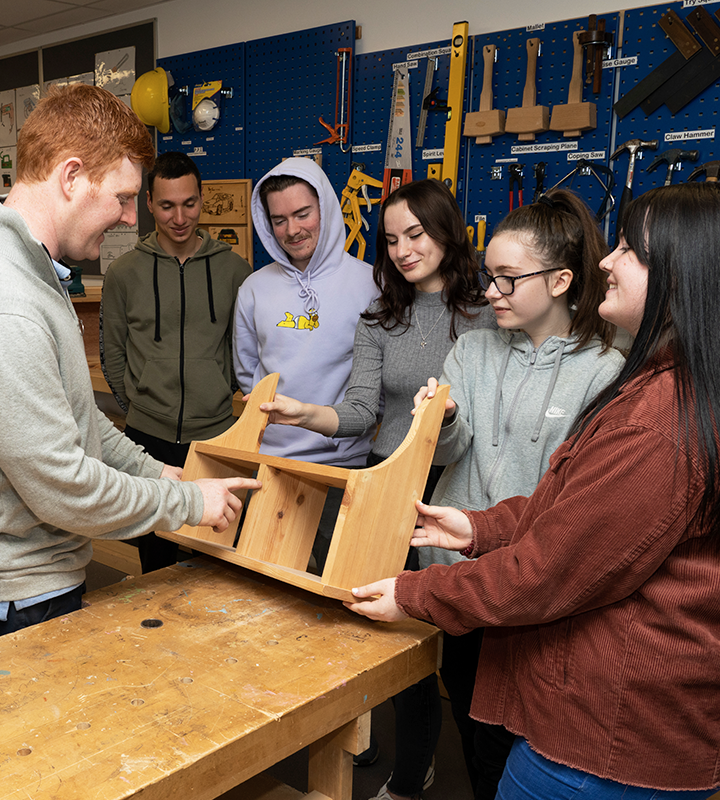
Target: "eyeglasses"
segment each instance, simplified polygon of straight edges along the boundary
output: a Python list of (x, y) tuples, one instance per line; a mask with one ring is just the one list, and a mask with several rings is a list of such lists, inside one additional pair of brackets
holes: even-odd
[(479, 270), (479, 279), (482, 287), (486, 292), (490, 287), (493, 282), (498, 292), (505, 296), (512, 295), (514, 291), (516, 281), (524, 278), (531, 277), (551, 272), (559, 268), (548, 269), (516, 276), (492, 276), (484, 269)]

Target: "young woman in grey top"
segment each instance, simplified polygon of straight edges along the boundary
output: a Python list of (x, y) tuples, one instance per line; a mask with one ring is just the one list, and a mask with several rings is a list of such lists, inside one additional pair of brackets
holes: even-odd
[[(484, 300), (478, 278), (478, 263), (455, 198), (443, 183), (433, 180), (423, 180), (403, 185), (389, 196), (380, 210), (374, 278), (382, 295), (362, 314), (355, 333), (352, 371), (343, 401), (333, 407), (308, 404), (277, 394), (274, 402), (261, 405), (261, 409), (269, 412), (269, 422), (304, 427), (331, 437), (360, 436), (382, 422), (367, 463), (370, 467), (390, 456), (406, 437), (412, 422), (413, 395), (433, 375), (439, 375), (446, 357), (459, 335), (481, 327), (496, 327), (495, 319)], [(435, 673), (394, 698), (396, 713), (396, 754), (393, 775), (377, 796), (381, 798), (417, 796), (430, 783), (432, 756), (439, 736), (442, 713)], [(429, 498), (443, 468), (433, 467), (424, 497)]]

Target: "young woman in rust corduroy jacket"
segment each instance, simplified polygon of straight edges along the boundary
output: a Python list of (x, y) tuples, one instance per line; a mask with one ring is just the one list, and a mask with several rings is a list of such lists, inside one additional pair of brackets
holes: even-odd
[(483, 512), (420, 505), (414, 544), (439, 546), (462, 552), (468, 560), (449, 566), (439, 565), (353, 590), (358, 600), (350, 609), (389, 622), (411, 616), (429, 621), (454, 634), (485, 627), (472, 712), (476, 719), (501, 724), (518, 734), (496, 797), (549, 799), (582, 796), (597, 798), (708, 798), (720, 784), (720, 604), (720, 440), (720, 351), (716, 315), (720, 286), (720, 192), (715, 185), (690, 183), (651, 190), (628, 206), (619, 247), (600, 264), (608, 276), (608, 289), (599, 314), (636, 337), (620, 376), (581, 413), (569, 438), (550, 458), (550, 467), (531, 497), (513, 497)]

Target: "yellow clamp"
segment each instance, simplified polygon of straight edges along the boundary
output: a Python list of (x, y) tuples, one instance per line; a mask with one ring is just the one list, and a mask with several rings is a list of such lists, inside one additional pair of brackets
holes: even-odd
[(361, 191), (369, 211), (374, 204), (380, 203), (380, 198), (369, 198), (368, 193), (368, 187), (372, 187), (382, 189), (383, 183), (367, 175), (357, 168), (351, 171), (346, 187), (341, 192), (341, 209), (345, 223), (349, 229), (344, 248), (347, 253), (356, 239), (358, 243), (357, 258), (362, 260), (366, 247), (366, 243), (360, 229), (364, 226), (369, 230), (369, 225), (361, 214), (359, 194)]

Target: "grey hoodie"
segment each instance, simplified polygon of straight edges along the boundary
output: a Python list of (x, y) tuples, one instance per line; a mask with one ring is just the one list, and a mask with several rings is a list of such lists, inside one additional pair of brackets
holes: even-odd
[[(536, 350), (525, 332), (499, 329), (471, 331), (461, 336), (446, 359), (440, 383), (450, 383), (450, 394), (457, 407), (453, 420), (442, 428), (433, 463), (447, 465), (432, 498), (433, 504), (482, 511), (509, 497), (532, 494), (548, 466), (550, 456), (566, 438), (576, 417), (588, 402), (616, 377), (624, 361), (619, 351), (612, 349), (603, 353), (599, 338), (577, 351), (575, 340), (551, 336)], [(459, 554), (437, 548), (424, 548), (420, 550), (421, 567), (436, 563), (450, 564), (462, 558)]]
[[(346, 232), (338, 199), (325, 173), (311, 159), (291, 158), (278, 165), (259, 181), (253, 193), (252, 214), (256, 230), (266, 249), (276, 261), (250, 275), (240, 288), (237, 298), (234, 337), (234, 362), (238, 384), (246, 392), (269, 373), (277, 372), (281, 375), (277, 391), (303, 401), (328, 405), (339, 403), (345, 394), (351, 369), (355, 329), (360, 315), (378, 295), (370, 267), (344, 251)], [(292, 175), (307, 181), (318, 193), (321, 225), (317, 246), (307, 268), (302, 272), (291, 264), (287, 254), (277, 242), (259, 196), (261, 184), (272, 175)], [(364, 466), (373, 431), (359, 437), (335, 439), (297, 427), (270, 425), (265, 432), (260, 452), (318, 463), (331, 463), (346, 466)]]
[(0, 206), (0, 266), (3, 282), (0, 307), (0, 601), (24, 599), (75, 586), (84, 581), (86, 565), (92, 556), (91, 537), (126, 539), (154, 529), (174, 530), (185, 523), (198, 524), (204, 506), (200, 489), (193, 484), (158, 479), (163, 466), (120, 433), (96, 407), (80, 327), (71, 302), (63, 290), (47, 252), (31, 234), (23, 218), (12, 209)]

